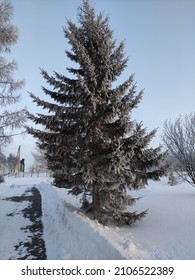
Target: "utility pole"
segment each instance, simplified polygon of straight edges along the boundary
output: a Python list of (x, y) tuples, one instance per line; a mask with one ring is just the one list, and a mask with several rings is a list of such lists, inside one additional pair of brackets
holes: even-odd
[(20, 171), (20, 150), (21, 146), (18, 147), (17, 158), (17, 164), (18, 174)]

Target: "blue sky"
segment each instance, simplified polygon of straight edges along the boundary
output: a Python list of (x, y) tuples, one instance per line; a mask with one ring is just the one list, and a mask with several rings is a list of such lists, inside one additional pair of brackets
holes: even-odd
[[(150, 131), (154, 128), (159, 128), (155, 138), (151, 143), (156, 147), (161, 141), (160, 136), (162, 132), (163, 124), (166, 119), (174, 119), (180, 115), (184, 115), (194, 111), (195, 105), (195, 0), (91, 0), (97, 12), (104, 12), (110, 16), (110, 26), (114, 31), (114, 37), (118, 42), (125, 40), (125, 51), (129, 59), (128, 67), (117, 81), (121, 82), (134, 72), (138, 92), (144, 88), (144, 95), (139, 107), (133, 111), (133, 118), (139, 121), (143, 121), (143, 125)], [(19, 68), (15, 74), (16, 78), (25, 80), (25, 87), (21, 92), (22, 96), (21, 107), (25, 105), (33, 114), (41, 110), (34, 105), (28, 95), (28, 90), (41, 98), (45, 98), (41, 88), (45, 83), (40, 74), (40, 68), (45, 69), (50, 74), (54, 71), (67, 75), (66, 68), (72, 65), (65, 55), (65, 51), (69, 46), (63, 34), (62, 26), (66, 26), (66, 17), (76, 23), (77, 8), (83, 0), (12, 0), (14, 8), (14, 17), (12, 22), (18, 27), (20, 36), (18, 42), (12, 49), (11, 55), (17, 62)], [(32, 165), (30, 152), (34, 150), (34, 140), (30, 135), (24, 138), (17, 137), (7, 149), (6, 153), (16, 153), (17, 147), (21, 144), (21, 156), (25, 158), (28, 166)]]

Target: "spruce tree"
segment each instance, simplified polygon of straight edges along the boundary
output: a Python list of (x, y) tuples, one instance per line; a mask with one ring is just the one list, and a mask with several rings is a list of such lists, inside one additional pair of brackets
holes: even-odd
[(67, 19), (67, 27), (63, 29), (64, 35), (71, 47), (66, 53), (67, 57), (74, 62), (74, 67), (66, 67), (69, 76), (55, 72), (51, 77), (45, 70), (41, 70), (42, 76), (53, 89), (42, 88), (45, 94), (52, 98), (53, 102), (43, 100), (31, 93), (30, 95), (35, 103), (48, 111), (46, 114), (33, 115), (29, 113), (29, 117), (36, 124), (41, 124), (45, 129), (41, 130), (30, 127), (27, 130), (39, 140), (39, 147), (44, 150), (49, 167), (53, 172), (55, 186), (69, 188), (73, 194), (83, 193), (83, 208), (94, 213), (94, 218), (103, 223), (113, 220), (121, 224), (131, 224), (145, 216), (147, 210), (140, 213), (128, 211), (127, 205), (132, 205), (137, 200), (129, 195), (130, 190), (144, 187), (149, 179), (158, 180), (165, 172), (165, 166), (159, 165), (165, 155), (161, 151), (160, 147), (153, 149), (148, 146), (156, 131), (146, 132), (142, 125), (131, 119), (131, 111), (137, 107), (143, 95), (143, 90), (136, 95), (136, 85), (133, 74), (121, 84), (114, 86), (118, 78), (127, 66), (128, 59), (124, 53), (124, 42), (117, 44), (113, 37), (113, 30), (110, 29), (108, 17), (101, 13), (96, 16), (94, 8), (85, 0), (78, 9), (78, 26), (71, 21)]

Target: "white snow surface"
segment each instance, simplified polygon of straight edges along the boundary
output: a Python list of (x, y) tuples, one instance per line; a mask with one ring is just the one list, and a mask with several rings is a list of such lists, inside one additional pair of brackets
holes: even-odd
[[(159, 182), (150, 181), (146, 188), (132, 193), (134, 197), (142, 197), (142, 199), (138, 200), (134, 207), (130, 207), (130, 211), (140, 211), (148, 209), (148, 215), (140, 222), (138, 222), (131, 227), (127, 226), (117, 227), (112, 225), (106, 226), (100, 225), (95, 221), (88, 218), (79, 211), (79, 197), (74, 197), (67, 194), (67, 189), (60, 189), (53, 187), (51, 178), (41, 176), (37, 177), (14, 178), (16, 177), (5, 178), (5, 183), (0, 183), (0, 259), (17, 259), (18, 252), (15, 251), (14, 245), (29, 238), (25, 232), (20, 230), (21, 227), (25, 227), (30, 221), (21, 216), (21, 212), (28, 202), (11, 202), (3, 198), (20, 195), (33, 186), (39, 189), (42, 196), (43, 228), (43, 236), (45, 241), (47, 258), (51, 260), (76, 259), (80, 260), (109, 259), (146, 259), (150, 260), (157, 259), (165, 260), (176, 259), (180, 259), (184, 260), (195, 259), (195, 189), (187, 183), (183, 182), (174, 186), (169, 186), (165, 177)], [(26, 254), (21, 250), (20, 257)]]

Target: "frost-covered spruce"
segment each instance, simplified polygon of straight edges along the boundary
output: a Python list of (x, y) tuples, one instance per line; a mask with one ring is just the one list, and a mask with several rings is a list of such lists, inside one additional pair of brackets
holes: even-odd
[(136, 94), (136, 86), (134, 82), (134, 76), (130, 75), (128, 79), (117, 86), (113, 84), (127, 66), (128, 59), (124, 55), (124, 41), (117, 45), (109, 25), (109, 18), (101, 14), (96, 16), (95, 9), (85, 0), (78, 10), (78, 26), (69, 20), (63, 32), (71, 47), (66, 53), (67, 57), (73, 62), (74, 67), (67, 67), (66, 75), (55, 72), (52, 77), (43, 69), (41, 73), (46, 82), (50, 85), (51, 89), (43, 88), (44, 93), (53, 99), (53, 102), (41, 100), (33, 94), (30, 94), (36, 104), (48, 110), (49, 114), (28, 115), (35, 124), (42, 124), (46, 130), (40, 130), (32, 128), (27, 128), (30, 133), (40, 140), (40, 146), (45, 152), (49, 167), (53, 172), (55, 186), (69, 188), (73, 194), (83, 193), (84, 198), (82, 207), (94, 213), (94, 218), (103, 223), (113, 220), (121, 224), (131, 224), (145, 216), (147, 211), (139, 213), (129, 211), (128, 205), (134, 204), (136, 200), (129, 195), (131, 190), (142, 188), (147, 184), (148, 179), (158, 180), (165, 172), (166, 168), (162, 164), (159, 166), (165, 155), (161, 151), (160, 147), (153, 149), (148, 146), (156, 131), (147, 133), (142, 125), (131, 119), (131, 111), (137, 107), (142, 98), (143, 92)]

